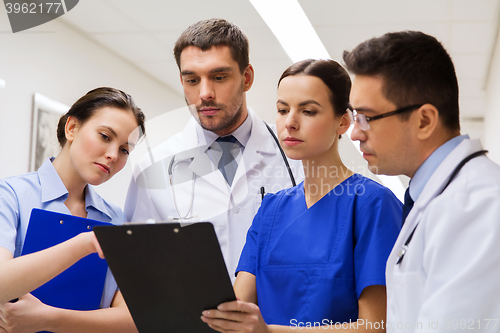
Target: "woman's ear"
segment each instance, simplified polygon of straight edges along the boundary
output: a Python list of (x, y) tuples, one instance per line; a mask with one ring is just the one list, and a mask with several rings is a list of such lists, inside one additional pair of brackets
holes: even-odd
[(78, 119), (70, 115), (67, 119), (65, 126), (65, 135), (67, 142), (73, 142), (76, 132), (78, 132), (80, 125)]
[(343, 134), (347, 131), (350, 126), (351, 122), (350, 114), (347, 112), (342, 115), (341, 121), (337, 129), (337, 133), (339, 136)]

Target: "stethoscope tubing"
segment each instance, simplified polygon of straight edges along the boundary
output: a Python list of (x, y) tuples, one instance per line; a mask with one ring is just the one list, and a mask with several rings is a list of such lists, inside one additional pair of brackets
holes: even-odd
[[(190, 212), (192, 215), (192, 211), (194, 200), (194, 191), (195, 187), (196, 177), (195, 173), (193, 173), (191, 194), (191, 199), (188, 211), (186, 215), (184, 216), (181, 215), (177, 202), (173, 182), (173, 175), (175, 159), (176, 155), (174, 155), (170, 161), (168, 169), (168, 173), (171, 192), (174, 204), (175, 209), (178, 216), (177, 218), (172, 218), (172, 220), (177, 221), (182, 221), (194, 218), (194, 215), (189, 216)], [(277, 145), (288, 172), (292, 185), (292, 186), (296, 186), (296, 182), (294, 177), (290, 166), (286, 156), (281, 146), (277, 137), (271, 128), (268, 124), (264, 122), (264, 123)], [(181, 163), (181, 161), (177, 163)]]
[[(170, 161), (168, 170), (170, 187), (174, 205), (178, 218), (172, 217), (172, 220), (177, 221), (182, 221), (191, 219), (194, 217), (193, 215), (189, 216), (192, 211), (194, 200), (194, 191), (195, 187), (196, 177), (195, 173), (193, 173), (191, 183), (192, 181), (191, 195), (191, 199), (190, 203), (189, 208), (185, 216), (181, 216), (176, 198), (174, 186), (173, 181), (173, 169), (176, 155), (174, 155)], [(180, 163), (182, 162), (177, 162)]]

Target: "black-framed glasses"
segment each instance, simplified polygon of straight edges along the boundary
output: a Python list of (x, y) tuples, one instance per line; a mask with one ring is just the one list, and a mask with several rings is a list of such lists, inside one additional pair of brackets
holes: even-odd
[(401, 113), (414, 110), (419, 108), (425, 104), (417, 104), (414, 105), (403, 107), (393, 111), (371, 117), (365, 115), (357, 112), (356, 110), (352, 110), (348, 108), (348, 111), (351, 111), (353, 116), (353, 123), (358, 122), (361, 130), (365, 131), (370, 129), (369, 122), (379, 119), (387, 117)]

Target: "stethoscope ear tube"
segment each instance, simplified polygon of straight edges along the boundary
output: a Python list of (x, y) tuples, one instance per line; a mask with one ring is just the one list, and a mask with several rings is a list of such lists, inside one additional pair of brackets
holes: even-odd
[[(195, 218), (197, 214), (189, 216), (190, 212), (192, 215), (192, 211), (194, 199), (194, 195), (196, 176), (193, 172), (191, 195), (191, 199), (189, 208), (187, 213), (185, 216), (181, 216), (176, 199), (175, 191), (174, 187), (173, 176), (175, 159), (176, 155), (173, 155), (170, 161), (168, 168), (168, 172), (170, 187), (171, 192), (176, 212), (180, 217), (176, 218), (169, 216), (169, 221), (182, 221)], [(296, 182), (285, 154), (279, 143), (278, 138), (268, 124), (264, 122), (265, 125), (272, 136), (277, 145), (287, 169), (292, 185), (292, 186), (296, 186)], [(264, 191), (263, 187), (260, 192)]]
[[(480, 150), (468, 156), (461, 161), (456, 167), (451, 174), (447, 182), (441, 191), (437, 196), (441, 195), (454, 179), (458, 173), (466, 163), (470, 161), (470, 160), (479, 156), (485, 155), (489, 152), (486, 150)], [(407, 251), (409, 243), (410, 243), (415, 232), (420, 222), (417, 223), (398, 254), (398, 259), (395, 265), (400, 265)]]
[(264, 122), (268, 130), (272, 136), (278, 147), (282, 156), (284, 162), (288, 171), (290, 179), (292, 183), (292, 186), (295, 187), (296, 185), (296, 183), (292, 172), (286, 156), (284, 152), (279, 143), (279, 141), (277, 137), (273, 131), (268, 124)]
[(191, 198), (189, 208), (185, 216), (181, 216), (176, 197), (173, 180), (173, 168), (175, 160), (175, 154), (170, 161), (168, 169), (170, 188), (173, 200), (174, 205), (176, 212), (179, 217), (176, 218), (169, 216), (168, 221), (182, 221), (192, 219), (196, 217), (194, 215), (189, 216), (190, 212), (192, 215), (192, 211), (194, 200), (194, 193), (196, 178), (196, 174), (193, 172), (192, 179)]
[(173, 186), (173, 166), (175, 159), (175, 154), (170, 161), (168, 169), (168, 173), (169, 177), (170, 186)]

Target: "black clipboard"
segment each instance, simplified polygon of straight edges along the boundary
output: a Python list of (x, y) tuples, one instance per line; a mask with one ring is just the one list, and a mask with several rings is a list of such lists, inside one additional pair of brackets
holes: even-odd
[(130, 224), (118, 226), (101, 226), (93, 228), (111, 270), (120, 289), (138, 330), (142, 333), (172, 332), (179, 333), (205, 332), (210, 333), (215, 332), (200, 319), (203, 310), (216, 308), (220, 303), (236, 300), (232, 286), (212, 223), (202, 222), (180, 227), (179, 223), (137, 224)]

